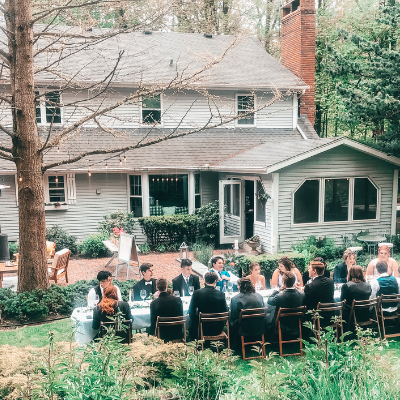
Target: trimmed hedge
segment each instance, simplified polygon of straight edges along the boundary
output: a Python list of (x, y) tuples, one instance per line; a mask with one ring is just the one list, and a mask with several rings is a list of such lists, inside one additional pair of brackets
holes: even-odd
[(183, 241), (187, 241), (187, 244), (191, 244), (196, 240), (197, 228), (197, 223), (198, 219), (195, 215), (183, 214), (177, 214), (179, 215), (142, 217), (138, 219), (139, 222), (142, 227), (143, 231), (147, 237), (147, 242), (151, 249), (155, 249), (160, 246), (170, 247), (176, 245), (180, 245)]
[[(54, 314), (67, 315), (71, 314), (74, 308), (82, 306), (86, 306), (86, 297), (90, 289), (98, 284), (96, 280), (85, 281), (83, 280), (67, 286), (61, 286), (54, 284), (45, 290), (35, 290), (31, 292), (26, 292), (18, 294), (12, 291), (8, 288), (0, 288), (0, 309), (4, 318), (11, 318), (19, 320), (34, 320), (43, 319), (50, 314)], [(114, 280), (114, 284), (120, 288), (123, 300), (128, 301), (129, 295), (129, 291), (137, 281), (135, 280), (122, 281)]]

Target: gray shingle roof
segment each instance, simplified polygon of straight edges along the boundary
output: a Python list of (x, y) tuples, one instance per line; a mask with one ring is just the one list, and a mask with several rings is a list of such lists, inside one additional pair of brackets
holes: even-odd
[(303, 134), (305, 135), (307, 139), (319, 139), (319, 137), (311, 123), (308, 118), (307, 115), (301, 115), (301, 118), (298, 119), (297, 124)]
[[(304, 82), (267, 53), (258, 39), (254, 37), (244, 37), (240, 39), (227, 35), (215, 35), (210, 39), (201, 34), (168, 32), (154, 32), (148, 35), (140, 31), (119, 35), (96, 44), (61, 61), (57, 69), (64, 76), (73, 76), (76, 81), (100, 81), (111, 71), (121, 51), (124, 52), (114, 79), (114, 83), (126, 86), (136, 86), (140, 83), (147, 85), (166, 84), (182, 73), (186, 75), (197, 71), (212, 60), (221, 56), (237, 39), (237, 44), (230, 49), (222, 61), (200, 75), (199, 82), (193, 84), (203, 87), (224, 87), (249, 89), (265, 88), (294, 89), (301, 90), (309, 87)], [(61, 53), (44, 53), (36, 58), (38, 66), (57, 60)], [(58, 76), (48, 73), (42, 73), (37, 76), (40, 81), (53, 79), (57, 80)], [(61, 26), (53, 28), (65, 32), (76, 32), (77, 28)], [(90, 34), (104, 33), (105, 29), (94, 29)], [(44, 29), (39, 24), (35, 30)], [(39, 41), (39, 47), (44, 44)]]

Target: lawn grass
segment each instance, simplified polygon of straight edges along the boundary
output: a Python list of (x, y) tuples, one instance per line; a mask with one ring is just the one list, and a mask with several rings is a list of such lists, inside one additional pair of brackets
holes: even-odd
[(30, 345), (34, 347), (42, 347), (48, 345), (48, 332), (53, 330), (55, 341), (69, 341), (72, 330), (72, 326), (71, 319), (65, 319), (45, 324), (25, 327), (12, 330), (8, 330), (0, 331), (0, 346), (3, 345), (8, 344), (12, 346), (23, 347)]

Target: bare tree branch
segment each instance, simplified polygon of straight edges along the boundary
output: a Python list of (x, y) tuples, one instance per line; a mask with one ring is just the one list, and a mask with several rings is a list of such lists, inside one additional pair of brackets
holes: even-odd
[(4, 131), (5, 133), (11, 137), (15, 136), (11, 131), (1, 124), (0, 125), (0, 130)]

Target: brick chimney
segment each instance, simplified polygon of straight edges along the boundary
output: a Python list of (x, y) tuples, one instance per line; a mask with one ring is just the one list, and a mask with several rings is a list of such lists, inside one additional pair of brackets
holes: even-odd
[(282, 64), (303, 80), (311, 88), (302, 95), (300, 102), (300, 114), (307, 114), (309, 120), (314, 126), (315, 114), (314, 92), (315, 82), (315, 43), (316, 37), (315, 33), (316, 25), (316, 15), (315, 0), (294, 0), (282, 7)]

